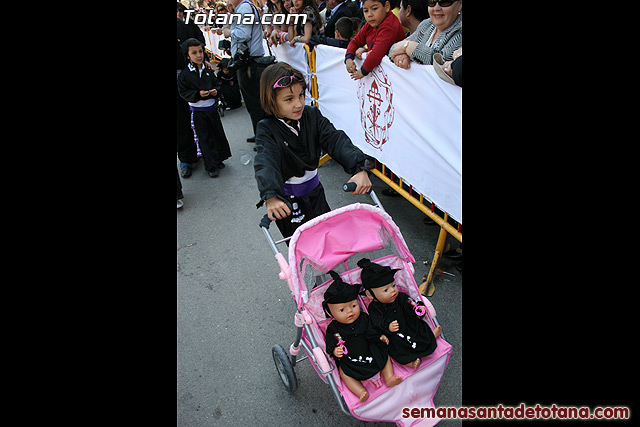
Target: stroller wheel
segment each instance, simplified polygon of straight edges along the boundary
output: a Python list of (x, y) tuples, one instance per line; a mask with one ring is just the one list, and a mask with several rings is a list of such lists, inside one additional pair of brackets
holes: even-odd
[(298, 385), (298, 381), (293, 367), (286, 351), (281, 345), (275, 345), (272, 349), (272, 353), (275, 365), (279, 375), (287, 391), (291, 393), (297, 389)]

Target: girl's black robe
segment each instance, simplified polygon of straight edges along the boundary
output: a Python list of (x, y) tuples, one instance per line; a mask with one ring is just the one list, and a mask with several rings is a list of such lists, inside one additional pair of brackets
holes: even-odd
[(312, 171), (318, 168), (318, 164), (322, 151), (327, 153), (343, 167), (344, 171), (351, 175), (366, 169), (365, 164), (366, 156), (359, 148), (354, 145), (344, 131), (336, 129), (328, 119), (324, 117), (317, 107), (305, 106), (300, 121), (300, 130), (297, 136), (283, 123), (273, 116), (268, 116), (258, 123), (256, 133), (256, 143), (257, 153), (254, 160), (255, 177), (260, 195), (260, 200), (257, 204), (258, 208), (262, 206), (267, 198), (277, 197), (285, 201), (284, 182), (295, 176), (302, 177), (306, 171)]
[[(403, 365), (413, 362), (416, 358), (428, 356), (435, 350), (437, 345), (435, 337), (429, 325), (422, 320), (422, 316), (416, 314), (414, 308), (408, 300), (408, 294), (400, 292), (393, 303), (382, 303), (376, 300), (372, 301), (369, 305), (368, 310), (372, 323), (389, 338), (388, 353), (395, 361)], [(389, 324), (395, 320), (399, 322), (399, 330), (394, 333), (388, 331)]]
[[(370, 318), (366, 313), (361, 312), (359, 317), (352, 324), (342, 324), (334, 319), (329, 325), (326, 332), (326, 352), (333, 357), (337, 365), (342, 368), (346, 375), (360, 381), (368, 379), (383, 369), (388, 359), (388, 353), (385, 342), (380, 341), (380, 331), (372, 325)], [(334, 356), (333, 352), (339, 340), (333, 335), (338, 332), (343, 340), (348, 353), (339, 358)]]

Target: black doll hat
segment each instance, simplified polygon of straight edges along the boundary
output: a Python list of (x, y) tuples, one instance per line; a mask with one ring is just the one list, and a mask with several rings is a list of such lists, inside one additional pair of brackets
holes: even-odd
[(344, 303), (349, 302), (357, 298), (360, 288), (358, 284), (354, 285), (350, 285), (342, 280), (338, 273), (330, 269), (329, 273), (334, 280), (325, 292), (324, 296), (324, 300), (322, 304), (324, 310), (329, 314), (330, 314), (327, 304), (331, 303), (332, 304)]
[(365, 290), (369, 290), (387, 285), (393, 281), (395, 273), (401, 269), (392, 269), (388, 266), (384, 266), (371, 262), (368, 258), (363, 258), (358, 261), (357, 265), (362, 268), (361, 275), (361, 281)]

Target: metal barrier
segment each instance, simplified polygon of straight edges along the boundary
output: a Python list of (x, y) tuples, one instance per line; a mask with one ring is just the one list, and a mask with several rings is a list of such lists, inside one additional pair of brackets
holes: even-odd
[[(462, 225), (450, 218), (446, 211), (441, 217), (436, 211), (435, 205), (421, 194), (405, 183), (401, 177), (395, 174), (384, 165), (376, 160), (375, 165), (370, 171), (391, 188), (397, 192), (435, 222), (440, 228), (439, 235), (433, 257), (430, 262), (426, 259), (424, 264), (431, 264), (426, 278), (419, 286), (420, 292), (426, 296), (432, 296), (435, 291), (435, 286), (433, 282), (441, 256), (447, 250), (446, 241), (448, 233), (462, 244)], [(312, 98), (312, 105), (319, 107), (319, 99), (316, 70), (316, 59), (315, 50), (311, 50), (305, 43), (304, 47), (306, 51), (311, 75), (309, 84)], [(321, 166), (330, 159), (330, 155), (324, 154), (317, 165)], [(454, 222), (453, 226), (450, 221)]]

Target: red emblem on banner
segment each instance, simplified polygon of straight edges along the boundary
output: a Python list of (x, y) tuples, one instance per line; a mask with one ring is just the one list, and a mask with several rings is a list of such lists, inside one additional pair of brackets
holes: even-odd
[(360, 108), (361, 122), (364, 131), (365, 141), (377, 149), (381, 150), (383, 144), (389, 141), (389, 131), (394, 119), (394, 108), (392, 104), (393, 94), (391, 83), (381, 66), (377, 66), (370, 74), (359, 80), (358, 92), (358, 96)]

